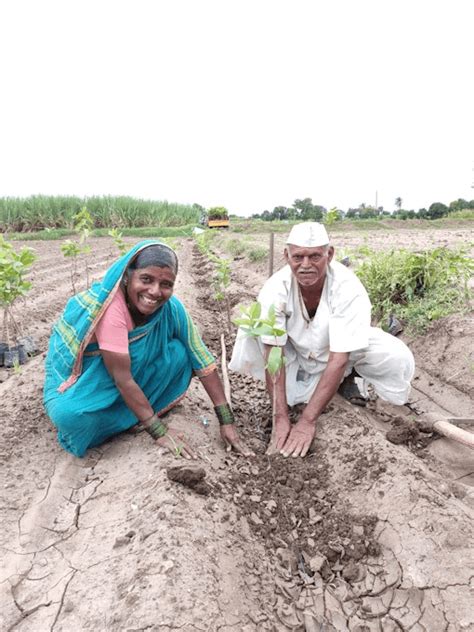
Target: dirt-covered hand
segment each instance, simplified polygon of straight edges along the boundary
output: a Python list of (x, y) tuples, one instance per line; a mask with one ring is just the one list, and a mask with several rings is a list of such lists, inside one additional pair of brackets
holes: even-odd
[(254, 456), (254, 454), (239, 437), (234, 424), (228, 424), (220, 426), (220, 434), (228, 452), (233, 448), (236, 452), (246, 457), (250, 456)]
[(167, 448), (176, 457), (182, 457), (186, 459), (195, 459), (198, 457), (184, 440), (184, 435), (182, 432), (178, 432), (170, 428), (169, 427), (167, 433), (162, 437), (156, 440), (156, 442), (159, 446)]
[(273, 455), (279, 453), (285, 444), (285, 443), (290, 432), (291, 426), (288, 415), (277, 415), (275, 418), (269, 445), (266, 452), (267, 455)]
[(285, 443), (280, 452), (285, 457), (291, 456), (296, 457), (300, 456), (304, 457), (307, 453), (310, 447), (315, 434), (315, 423), (304, 419), (305, 418), (301, 418), (293, 427)]

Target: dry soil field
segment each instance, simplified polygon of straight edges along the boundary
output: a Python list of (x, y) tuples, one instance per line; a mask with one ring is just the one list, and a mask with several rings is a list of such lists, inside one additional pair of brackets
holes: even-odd
[[(25, 330), (39, 341), (42, 352), (17, 371), (1, 369), (1, 558), (0, 629), (18, 632), (126, 631), (241, 632), (273, 631), (432, 632), (474, 630), (472, 532), (474, 468), (472, 450), (428, 434), (407, 431), (407, 423), (428, 410), (456, 416), (473, 416), (473, 320), (469, 315), (456, 315), (436, 324), (423, 338), (405, 339), (416, 356), (417, 369), (409, 405), (397, 408), (375, 400), (364, 409), (354, 407), (337, 396), (322, 416), (312, 451), (305, 459), (267, 458), (264, 453), (270, 430), (270, 407), (262, 384), (231, 373), (232, 399), (241, 434), (257, 453), (251, 460), (223, 451), (211, 406), (197, 380), (193, 380), (187, 398), (168, 417), (170, 425), (183, 429), (200, 455), (199, 465), (206, 470), (207, 496), (169, 480), (166, 470), (178, 461), (156, 447), (146, 433), (128, 432), (79, 459), (66, 454), (56, 443), (54, 430), (43, 411), (41, 400), (44, 354), (50, 329), (70, 293), (69, 266), (59, 251), (59, 242), (28, 242), (38, 253), (32, 276), (34, 289), (21, 309)], [(176, 295), (184, 301), (213, 352), (220, 356), (220, 337), (226, 322), (210, 287), (212, 267), (198, 252), (192, 240), (181, 240), (179, 249), (180, 269)], [(364, 237), (371, 247), (451, 245), (473, 239), (470, 230), (453, 228), (449, 230), (377, 232)], [(267, 274), (267, 265), (235, 260), (230, 291), (232, 305), (251, 302)], [(100, 277), (113, 258), (111, 243), (107, 238), (93, 240), (92, 276)], [(361, 234), (334, 234), (335, 248), (349, 248), (361, 243)], [(388, 430), (404, 428), (404, 443), (394, 444), (386, 439)], [(276, 239), (276, 251), (281, 250), (282, 237)], [(233, 344), (227, 335), (227, 354)]]

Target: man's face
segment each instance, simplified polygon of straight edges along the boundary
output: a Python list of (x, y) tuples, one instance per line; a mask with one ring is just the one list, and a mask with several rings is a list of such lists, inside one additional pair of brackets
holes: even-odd
[(307, 248), (293, 245), (288, 245), (285, 251), (286, 260), (290, 267), (300, 286), (305, 287), (309, 287), (319, 283), (322, 285), (326, 276), (327, 268), (334, 254), (334, 250), (332, 246), (324, 246)]

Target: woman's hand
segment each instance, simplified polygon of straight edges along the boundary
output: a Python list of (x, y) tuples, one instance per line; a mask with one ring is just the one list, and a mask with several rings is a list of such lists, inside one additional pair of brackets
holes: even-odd
[(247, 457), (254, 456), (254, 454), (239, 437), (234, 424), (229, 424), (225, 425), (220, 425), (220, 434), (228, 452), (233, 448), (236, 452), (242, 455)]
[(156, 443), (161, 447), (167, 448), (175, 457), (182, 457), (186, 459), (196, 459), (197, 456), (184, 440), (184, 433), (175, 431), (175, 430), (168, 428), (166, 434), (160, 438), (156, 439)]

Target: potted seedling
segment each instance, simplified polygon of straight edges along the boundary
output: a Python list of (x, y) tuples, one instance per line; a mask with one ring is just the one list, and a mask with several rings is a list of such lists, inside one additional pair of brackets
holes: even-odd
[(21, 327), (14, 315), (14, 305), (18, 298), (25, 296), (31, 287), (31, 283), (24, 278), (36, 258), (31, 248), (24, 247), (18, 253), (14, 250), (12, 245), (0, 235), (0, 306), (3, 312), (3, 332), (4, 340), (0, 344), (0, 364), (11, 367), (17, 364), (23, 364), (26, 360), (26, 352), (24, 346), (20, 344), (22, 332)]
[(274, 336), (275, 344), (271, 349), (265, 363), (265, 368), (268, 372), (273, 383), (272, 410), (272, 428), (275, 424), (276, 400), (276, 390), (275, 386), (285, 362), (282, 346), (277, 346), (277, 338), (285, 334), (286, 330), (277, 327), (275, 309), (274, 305), (270, 306), (266, 317), (262, 317), (261, 310), (261, 303), (255, 302), (248, 307), (240, 306), (241, 317), (233, 320), (247, 336), (257, 338), (261, 336)]

